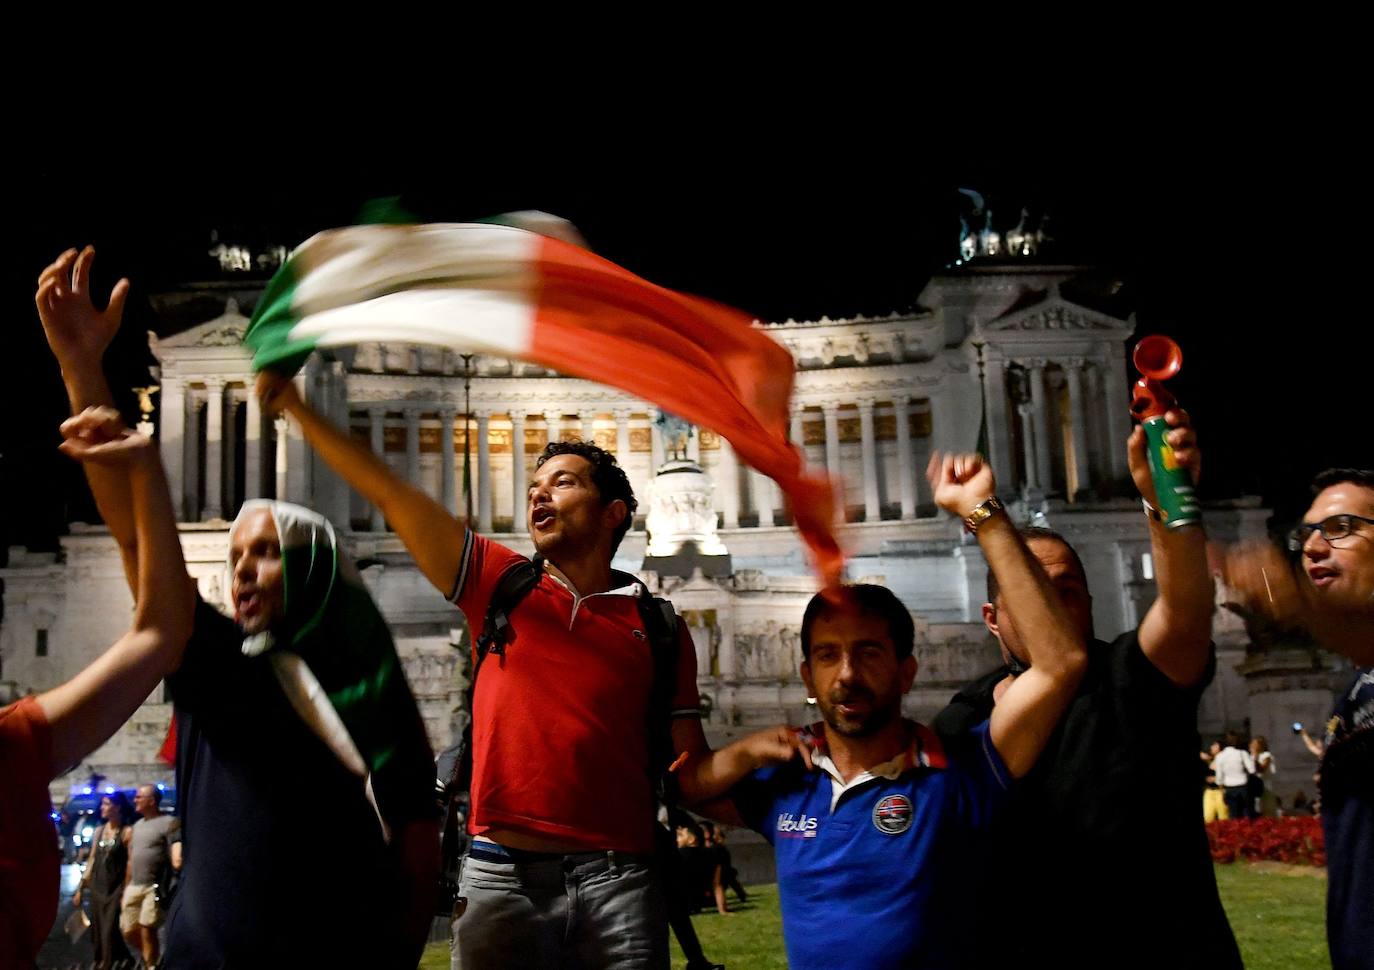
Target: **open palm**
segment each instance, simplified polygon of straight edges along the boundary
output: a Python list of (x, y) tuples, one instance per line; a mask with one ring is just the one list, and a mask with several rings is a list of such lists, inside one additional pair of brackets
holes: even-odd
[(35, 301), (50, 346), (62, 366), (98, 364), (119, 327), (129, 287), (128, 279), (121, 279), (113, 288), (106, 308), (99, 312), (92, 302), (89, 290), (91, 269), (95, 255), (93, 247), (88, 246), (79, 253), (74, 248), (66, 251), (40, 274)]

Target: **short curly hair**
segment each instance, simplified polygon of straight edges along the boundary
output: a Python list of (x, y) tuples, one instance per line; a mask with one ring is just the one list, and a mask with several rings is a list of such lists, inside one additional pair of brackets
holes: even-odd
[(548, 460), (559, 455), (575, 455), (587, 461), (592, 466), (592, 480), (603, 503), (607, 505), (616, 500), (624, 501), (627, 510), (626, 514), (614, 532), (611, 552), (613, 556), (633, 521), (638, 504), (625, 471), (618, 463), (614, 455), (590, 442), (578, 440), (565, 441), (550, 441), (537, 459), (536, 470)]

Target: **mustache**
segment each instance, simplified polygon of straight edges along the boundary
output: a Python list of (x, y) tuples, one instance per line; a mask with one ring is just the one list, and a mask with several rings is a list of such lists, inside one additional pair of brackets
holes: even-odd
[(835, 688), (828, 695), (828, 700), (832, 705), (847, 704), (856, 700), (864, 701), (873, 705), (876, 701), (875, 696), (865, 688)]

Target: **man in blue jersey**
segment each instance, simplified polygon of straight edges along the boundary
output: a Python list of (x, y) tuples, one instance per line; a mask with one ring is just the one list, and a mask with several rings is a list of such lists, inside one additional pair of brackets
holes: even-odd
[(1076, 688), (1086, 664), (1085, 643), (997, 499), (991, 468), (977, 455), (935, 455), (927, 471), (939, 506), (961, 517), (978, 541), (1006, 596), (1013, 597), (1035, 667), (1007, 687), (993, 714), (957, 756), (945, 753), (933, 731), (901, 716), (901, 700), (915, 679), (914, 625), (906, 608), (886, 587), (858, 584), (820, 593), (809, 603), (802, 623), (802, 675), (825, 720), (800, 732), (780, 728), (755, 734), (713, 754), (683, 789), (684, 800), (694, 804), (730, 789), (731, 804), (717, 802), (705, 811), (756, 828), (774, 845), (788, 958), (792, 970), (841, 966), (859, 968), (957, 965), (957, 948), (968, 900), (959, 889), (977, 850), (975, 834), (997, 809), (1013, 779), (1029, 771)]

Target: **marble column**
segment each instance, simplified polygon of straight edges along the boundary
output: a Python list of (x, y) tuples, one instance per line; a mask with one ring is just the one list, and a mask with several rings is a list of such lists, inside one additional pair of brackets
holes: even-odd
[(287, 501), (289, 496), (288, 481), (288, 453), (289, 419), (284, 415), (279, 415), (274, 418), (272, 425), (273, 429), (275, 454), (274, 496), (277, 501)]
[(894, 395), (893, 403), (896, 426), (897, 459), (899, 475), (899, 485), (902, 520), (910, 520), (916, 517), (917, 494), (916, 483), (917, 470), (914, 466), (914, 459), (910, 431), (910, 396), (906, 394)]
[(578, 412), (579, 422), (579, 435), (582, 440), (589, 443), (594, 443), (595, 439), (595, 431), (594, 424), (597, 412), (594, 410), (581, 410)]
[(838, 414), (839, 404), (828, 402), (822, 405), (825, 434), (825, 459), (827, 471), (832, 478), (838, 478), (841, 474), (840, 449), (838, 422)]
[[(314, 472), (310, 449), (308, 448), (298, 423), (288, 421), (287, 425), (288, 471), (286, 500), (301, 504), (309, 504), (309, 497), (314, 489)], [(304, 399), (306, 392), (306, 379), (304, 374), (298, 374), (295, 379), (298, 394)]]
[(650, 480), (655, 476), (665, 460), (665, 448), (660, 424), (657, 422), (661, 412), (655, 408), (649, 408), (649, 415), (651, 438), (651, 466), (649, 476)]
[(405, 479), (408, 483), (419, 486), (420, 442), (420, 409), (415, 407), (406, 407), (403, 411), (405, 420), (406, 438), (406, 454)]
[(491, 532), (493, 512), (490, 452), (490, 420), (492, 412), (488, 409), (477, 410), (478, 458), (478, 530), (485, 535)]
[(456, 506), (457, 499), (456, 490), (456, 453), (454, 439), (454, 424), (456, 416), (456, 409), (452, 407), (442, 407), (439, 412), (440, 421), (441, 465), (441, 503), (446, 510), (462, 518)]
[(185, 521), (200, 521), (200, 462), (201, 448), (200, 411), (205, 405), (206, 393), (204, 389), (190, 388), (186, 398), (186, 427), (183, 471), (184, 475), (185, 502), (184, 507)]
[(252, 386), (248, 386), (245, 398), (245, 450), (244, 467), (245, 477), (244, 496), (245, 500), (260, 498), (264, 494), (263, 471), (263, 444), (262, 440), (263, 422), (260, 402)]
[(224, 385), (223, 380), (207, 379), (206, 385), (205, 497), (205, 506), (202, 512), (202, 520), (222, 519), (224, 514), (223, 501), (223, 478), (224, 472), (223, 449)]
[(522, 533), (528, 504), (526, 471), (525, 434), (526, 415), (523, 410), (513, 410), (510, 415), (512, 426), (512, 519), (511, 533), (516, 534)]
[(1127, 461), (1126, 440), (1131, 432), (1130, 401), (1125, 373), (1124, 345), (1118, 343), (1112, 345), (1109, 358), (1103, 365), (1103, 382), (1106, 398), (1100, 405), (1105, 415), (1111, 456), (1111, 482), (1124, 484), (1131, 478)]
[(224, 492), (223, 507), (225, 511), (225, 517), (231, 519), (236, 515), (239, 503), (236, 486), (237, 472), (237, 420), (238, 410), (241, 403), (242, 388), (227, 387), (224, 394), (225, 420), (223, 437), (224, 441)]
[(158, 435), (161, 458), (165, 469), (174, 516), (180, 521), (185, 514), (184, 492), (185, 472), (185, 443), (187, 423), (186, 416), (185, 385), (181, 379), (167, 377), (164, 370), (158, 407), (159, 413)]
[(879, 497), (877, 460), (874, 421), (874, 400), (862, 397), (858, 402), (861, 430), (861, 458), (865, 515), (865, 522), (875, 522), (881, 519), (881, 511)]
[(1007, 361), (993, 356), (986, 363), (983, 407), (986, 424), (989, 455), (997, 481), (1009, 490), (1015, 486), (1012, 447), (1013, 436), (1007, 422), (1008, 414), (1008, 396), (1006, 382)]
[(616, 429), (616, 438), (615, 453), (618, 464), (624, 469), (628, 466), (631, 454), (629, 420), (631, 412), (628, 408), (615, 408), (613, 412)]
[(772, 527), (775, 523), (775, 511), (772, 480), (758, 471), (750, 469), (749, 474), (755, 508), (758, 514), (758, 526), (763, 527)]
[(1072, 497), (1076, 499), (1088, 496), (1091, 491), (1091, 462), (1089, 451), (1087, 429), (1087, 414), (1085, 406), (1082, 382), (1083, 359), (1072, 359), (1065, 362), (1065, 370), (1069, 390), (1075, 470), (1077, 479), (1075, 492)]
[(545, 410), (544, 415), (547, 432), (547, 442), (552, 443), (557, 442), (561, 440), (562, 427), (562, 412), (557, 410)]
[(1031, 403), (1023, 403), (1017, 406), (1022, 424), (1023, 457), (1026, 471), (1026, 486), (1033, 491), (1039, 491), (1041, 487), (1038, 464), (1036, 460), (1037, 451), (1033, 426), (1034, 422), (1034, 409)]
[(732, 447), (725, 438), (719, 436), (719, 461), (716, 473), (713, 477), (721, 489), (722, 521), (722, 528), (734, 529), (739, 527), (739, 466)]
[(693, 462), (700, 466), (701, 461), (700, 442), (701, 429), (693, 425), (689, 431), (686, 447), (686, 456), (688, 460)]
[[(381, 405), (370, 405), (367, 410), (369, 422), (369, 443), (374, 455), (385, 464), (385, 407)], [(382, 511), (377, 503), (369, 503), (369, 530), (373, 532), (383, 532), (386, 528)]]
[(801, 450), (804, 457), (806, 453), (804, 435), (804, 406), (796, 405), (790, 409), (790, 442)]
[(1036, 464), (1037, 477), (1041, 488), (1048, 493), (1054, 489), (1054, 484), (1051, 465), (1051, 455), (1052, 451), (1050, 435), (1049, 408), (1046, 391), (1045, 376), (1045, 361), (1041, 359), (1034, 359), (1027, 362), (1029, 376), (1034, 427)]

